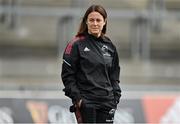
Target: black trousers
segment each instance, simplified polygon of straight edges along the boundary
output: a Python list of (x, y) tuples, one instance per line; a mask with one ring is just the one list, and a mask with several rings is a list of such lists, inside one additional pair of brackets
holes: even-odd
[(82, 106), (80, 110), (82, 117), (83, 123), (111, 123), (111, 124), (115, 121), (114, 120), (115, 109), (106, 110), (102, 109), (98, 109), (94, 107), (90, 106), (88, 106), (84, 105), (86, 106)]

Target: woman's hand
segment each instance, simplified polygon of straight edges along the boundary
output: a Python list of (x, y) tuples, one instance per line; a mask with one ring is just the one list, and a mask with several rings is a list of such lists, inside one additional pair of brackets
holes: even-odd
[(78, 104), (76, 104), (78, 108), (80, 108), (82, 103), (82, 99), (81, 99), (76, 103)]

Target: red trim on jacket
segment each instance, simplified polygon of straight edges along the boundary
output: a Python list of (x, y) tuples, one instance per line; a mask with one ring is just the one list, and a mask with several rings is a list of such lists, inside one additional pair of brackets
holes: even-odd
[(72, 49), (73, 44), (77, 41), (82, 40), (86, 37), (83, 36), (77, 36), (73, 38), (70, 42), (70, 44), (69, 42), (65, 50), (65, 54), (70, 54)]

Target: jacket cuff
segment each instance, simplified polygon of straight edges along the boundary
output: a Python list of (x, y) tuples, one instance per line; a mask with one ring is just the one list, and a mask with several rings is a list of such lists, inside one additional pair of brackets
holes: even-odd
[(74, 104), (78, 103), (81, 98), (81, 95), (79, 94), (72, 99), (72, 103)]
[(120, 100), (120, 98), (121, 96), (116, 95), (115, 98), (115, 103), (118, 104)]

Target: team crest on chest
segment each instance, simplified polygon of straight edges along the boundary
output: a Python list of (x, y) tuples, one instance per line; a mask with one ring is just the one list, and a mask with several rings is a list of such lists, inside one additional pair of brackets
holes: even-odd
[(108, 48), (108, 46), (104, 45), (103, 45), (101, 49), (103, 52), (103, 56), (107, 56), (110, 57), (111, 56), (108, 51), (109, 51)]

